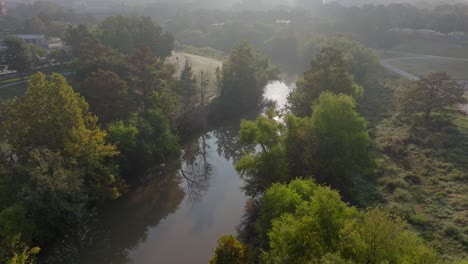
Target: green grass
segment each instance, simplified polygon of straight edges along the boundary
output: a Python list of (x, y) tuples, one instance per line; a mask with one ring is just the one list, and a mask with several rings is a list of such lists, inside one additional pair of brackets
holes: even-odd
[(27, 88), (28, 84), (27, 82), (23, 83), (19, 83), (15, 85), (5, 88), (0, 88), (0, 99), (10, 99), (24, 95), (25, 92)]
[(424, 130), (416, 131), (409, 125), (394, 118), (386, 119), (378, 125), (376, 135), (376, 143), (380, 151), (380, 166), (381, 176), (379, 180), (386, 207), (390, 210), (405, 217), (422, 235), (429, 242), (447, 259), (454, 257), (468, 257), (466, 247), (468, 240), (467, 234), (462, 232), (455, 232), (468, 226), (468, 215), (466, 211), (468, 204), (468, 168), (466, 162), (468, 158), (468, 117), (460, 115), (450, 124), (426, 131)]
[(446, 39), (432, 39), (417, 37), (403, 36), (398, 46), (394, 47), (391, 51), (404, 52), (422, 54), (427, 54), (439, 56), (443, 56), (461, 58), (468, 58), (468, 42), (450, 40)]
[[(0, 86), (16, 82), (21, 81), (22, 81), (21, 78), (12, 78), (14, 79), (9, 79), (0, 81)], [(27, 79), (26, 77), (25, 79)]]
[(439, 252), (446, 262), (451, 263), (454, 258), (468, 258), (468, 210), (468, 161), (468, 116), (460, 114), (449, 115), (450, 119), (444, 119), (442, 115), (434, 115), (434, 122), (432, 127), (423, 126), (419, 123), (400, 119), (394, 111), (395, 103), (393, 92), (389, 91), (398, 86), (398, 81), (388, 81), (383, 88), (366, 91), (368, 98), (363, 100), (360, 104), (360, 112), (365, 116), (369, 123), (370, 134), (374, 142), (374, 151), (378, 160), (377, 183), (382, 200), (373, 201), (389, 210), (404, 217), (421, 235), (430, 244)]
[(221, 67), (223, 63), (219, 60), (201, 56), (185, 53), (180, 53), (176, 52), (172, 57), (168, 58), (168, 62), (175, 65), (177, 63), (176, 58), (177, 56), (179, 59), (178, 75), (182, 70), (186, 60), (188, 59), (192, 67), (194, 75), (198, 75), (200, 71), (204, 71), (208, 74), (210, 81), (210, 85), (207, 93), (208, 97), (212, 97), (217, 95), (216, 79), (215, 74), (216, 68)]
[(389, 62), (389, 63), (410, 73), (417, 76), (423, 76), (428, 74), (432, 72), (437, 72), (444, 71), (448, 73), (453, 79), (460, 80), (468, 80), (468, 61), (452, 60), (448, 59), (436, 58), (422, 58), (420, 59), (408, 59), (394, 60)]

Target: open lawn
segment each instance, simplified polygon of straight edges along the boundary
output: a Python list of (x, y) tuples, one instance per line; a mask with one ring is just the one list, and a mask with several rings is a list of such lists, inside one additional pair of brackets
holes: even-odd
[(442, 56), (460, 58), (468, 58), (468, 42), (462, 41), (457, 41), (445, 39), (436, 39), (432, 38), (430, 39), (418, 37), (403, 36), (400, 43), (390, 51), (411, 53), (420, 54), (428, 54), (438, 56)]
[(192, 67), (194, 75), (198, 75), (201, 71), (205, 71), (208, 75), (210, 80), (210, 84), (209, 89), (207, 94), (209, 98), (217, 95), (216, 79), (215, 74), (217, 68), (222, 66), (222, 62), (218, 60), (191, 54), (184, 53), (174, 52), (172, 57), (168, 58), (168, 62), (172, 64), (177, 65), (177, 57), (178, 59), (178, 63), (177, 74), (179, 75), (183, 68), (187, 59)]
[(441, 58), (407, 58), (397, 59), (389, 61), (390, 64), (406, 71), (412, 74), (420, 77), (428, 74), (432, 72), (436, 72), (443, 71), (447, 72), (453, 79), (460, 80), (468, 80), (468, 60), (456, 60)]
[(4, 88), (0, 88), (0, 99), (13, 99), (11, 98), (22, 96), (25, 92), (27, 88), (28, 84), (27, 82), (23, 82)]

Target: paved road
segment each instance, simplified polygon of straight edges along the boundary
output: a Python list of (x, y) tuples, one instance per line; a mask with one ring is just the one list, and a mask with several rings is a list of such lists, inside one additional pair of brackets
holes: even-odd
[(391, 58), (387, 59), (380, 60), (380, 64), (387, 69), (410, 80), (419, 80), (419, 77), (412, 74), (406, 71), (391, 64), (392, 61), (412, 59), (442, 59), (462, 61), (468, 61), (468, 58), (456, 58), (452, 57), (436, 56), (423, 54), (419, 54), (400, 52), (389, 52), (387, 53), (403, 55), (404, 57)]
[[(390, 62), (398, 60), (413, 59), (446, 59), (462, 61), (468, 61), (468, 58), (458, 58), (438, 56), (429, 55), (421, 54), (416, 54), (400, 52), (390, 52), (388, 53), (404, 55), (405, 57), (392, 58), (380, 60), (380, 64), (384, 67), (391, 71), (400, 75), (401, 76), (410, 80), (419, 80), (419, 77), (416, 76), (402, 69), (390, 64)], [(468, 114), (468, 105), (464, 105), (460, 106), (462, 110), (463, 111)], [(468, 95), (468, 90), (467, 93)]]
[(406, 78), (410, 80), (419, 80), (419, 77), (416, 76), (410, 73), (390, 64), (389, 61), (394, 59), (388, 59), (384, 60), (380, 60), (380, 65), (391, 71)]
[[(17, 85), (18, 84), (20, 84), (28, 82), (30, 80), (21, 80), (21, 81), (10, 83), (3, 85), (0, 86), (0, 89), (6, 88)], [(69, 76), (74, 73), (72, 72), (67, 72), (63, 73), (58, 73), (61, 75), (65, 76)], [(47, 75), (47, 77), (49, 77), (52, 75)]]

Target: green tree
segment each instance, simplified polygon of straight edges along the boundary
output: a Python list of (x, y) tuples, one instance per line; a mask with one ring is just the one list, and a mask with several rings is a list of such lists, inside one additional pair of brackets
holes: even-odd
[(66, 30), (64, 34), (64, 40), (67, 45), (70, 46), (72, 50), (72, 54), (75, 56), (79, 56), (82, 51), (87, 51), (81, 46), (85, 43), (95, 40), (95, 38), (89, 30), (87, 26), (81, 24), (77, 26), (69, 26)]
[(309, 116), (312, 111), (311, 106), (313, 101), (317, 99), (323, 91), (329, 91), (338, 94), (342, 93), (350, 95), (357, 99), (361, 98), (363, 93), (363, 88), (354, 82), (353, 77), (349, 72), (346, 64), (343, 59), (343, 54), (339, 49), (328, 47), (324, 47), (316, 56), (315, 60), (311, 64), (311, 69), (305, 73), (303, 78), (297, 82), (297, 87), (288, 97), (289, 107), (293, 114), (300, 117)]
[(398, 91), (398, 107), (399, 111), (405, 114), (423, 113), (426, 120), (430, 121), (432, 112), (441, 112), (454, 111), (458, 106), (467, 102), (466, 98), (464, 96), (464, 91), (463, 87), (452, 80), (446, 72), (439, 72), (437, 73), (432, 73), (418, 81), (409, 82)]
[(5, 38), (4, 42), (6, 49), (2, 51), (2, 55), (4, 63), (8, 68), (9, 70), (13, 70), (18, 72), (23, 80), (24, 78), (24, 74), (32, 68), (33, 62), (32, 53), (30, 48), (28, 44), (23, 40), (17, 37), (11, 37)]
[(126, 54), (130, 54), (141, 48), (147, 47), (159, 57), (162, 58), (170, 56), (174, 45), (174, 39), (170, 33), (163, 33), (161, 27), (153, 22), (150, 17), (126, 16), (113, 16), (107, 18), (100, 23), (98, 31), (98, 38), (106, 45)]
[(263, 248), (263, 259), (265, 263), (364, 263), (376, 264), (381, 263), (411, 263), (415, 264), (430, 263), (438, 263), (439, 260), (434, 250), (425, 245), (423, 241), (412, 231), (404, 221), (377, 208), (361, 211), (349, 206), (341, 200), (339, 193), (327, 187), (319, 186), (309, 181), (296, 180), (287, 185), (275, 184), (267, 190), (261, 202), (268, 207), (261, 208), (259, 225), (268, 228), (268, 247)]
[(175, 86), (175, 92), (181, 96), (182, 100), (182, 104), (183, 112), (186, 113), (192, 111), (195, 105), (195, 97), (197, 94), (197, 87), (196, 78), (194, 77), (192, 67), (187, 59), (180, 75), (180, 79), (176, 81)]
[(314, 109), (310, 121), (312, 126), (314, 137), (317, 139), (311, 151), (313, 156), (310, 161), (315, 175), (319, 182), (329, 184), (333, 187), (346, 192), (352, 184), (354, 178), (368, 174), (374, 167), (374, 160), (369, 150), (371, 143), (368, 133), (365, 119), (358, 114), (356, 110), (356, 103), (352, 98), (346, 95), (335, 95), (329, 92), (325, 92), (319, 98), (314, 105)]
[(327, 187), (318, 187), (314, 191), (312, 196), (297, 207), (296, 211), (291, 213), (285, 211), (280, 217), (273, 219), (271, 231), (268, 234), (270, 241), (270, 249), (264, 257), (267, 263), (313, 263), (314, 260), (319, 260), (328, 253), (333, 253), (339, 250), (340, 237), (340, 233), (346, 221), (356, 214), (356, 209), (347, 207), (345, 203), (341, 201), (340, 195)]
[(40, 251), (40, 247), (30, 247), (25, 243), (21, 239), (21, 235), (17, 235), (0, 241), (0, 262), (7, 264), (32, 264), (36, 263), (36, 258)]
[(268, 233), (272, 227), (272, 220), (276, 219), (287, 213), (293, 213), (297, 210), (298, 206), (305, 201), (309, 200), (317, 186), (312, 180), (294, 180), (287, 185), (278, 183), (273, 184), (265, 193), (261, 201), (260, 215), (256, 226), (256, 230), (258, 234), (259, 243), (261, 248), (265, 249), (269, 249), (269, 240)]
[(37, 228), (35, 238), (41, 241), (50, 241), (58, 234), (62, 235), (78, 224), (87, 211), (87, 207), (89, 203), (87, 190), (84, 184), (84, 178), (85, 171), (80, 168), (68, 165), (60, 153), (54, 153), (46, 149), (36, 149), (29, 152), (26, 162), (21, 163), (21, 172), (18, 173), (23, 176), (27, 181), (22, 187), (20, 194), (21, 199), (32, 217)]
[(357, 263), (381, 263), (385, 262), (392, 263), (410, 263), (414, 264), (433, 263), (437, 263), (438, 259), (434, 251), (423, 243), (422, 239), (418, 238), (416, 234), (410, 230), (408, 224), (399, 217), (390, 214), (378, 208), (372, 208), (362, 213), (358, 217), (349, 220), (341, 231), (342, 243), (342, 255), (354, 260)]
[[(244, 152), (243, 157), (236, 163), (236, 168), (242, 175), (245, 182), (244, 189), (249, 196), (257, 196), (267, 189), (272, 183), (279, 182), (284, 182), (288, 181), (288, 166), (286, 162), (285, 150), (281, 135), (283, 127), (281, 123), (275, 120), (271, 110), (267, 116), (259, 116), (256, 121), (242, 121), (240, 132), (240, 142), (248, 151)], [(261, 148), (256, 149), (257, 145)]]
[(118, 75), (113, 72), (99, 70), (92, 74), (81, 84), (81, 88), (80, 90), (89, 104), (90, 104), (90, 108), (93, 113), (100, 117), (101, 122), (105, 124), (109, 122), (126, 118), (131, 110), (136, 108), (132, 103), (131, 98), (129, 95), (129, 90), (126, 81), (122, 80)]
[(218, 99), (218, 105), (224, 114), (232, 115), (241, 113), (259, 106), (262, 101), (264, 89), (269, 82), (278, 78), (279, 70), (275, 67), (271, 66), (267, 58), (261, 56), (251, 45), (246, 42), (242, 42), (236, 45), (229, 58), (223, 65), (221, 72), (222, 77), (220, 81), (220, 95)]
[(68, 85), (65, 78), (54, 73), (49, 81), (43, 74), (39, 73), (32, 76), (26, 94), (13, 102), (6, 121), (5, 137), (13, 152), (23, 158), (33, 148), (46, 148), (54, 152), (59, 152), (71, 162), (78, 164), (86, 172), (84, 181), (90, 196), (91, 200), (100, 200), (117, 197), (120, 193), (121, 187), (118, 176), (114, 174), (114, 168), (109, 162), (117, 153), (115, 146), (111, 145), (106, 142), (107, 133), (99, 128), (96, 117), (88, 111), (88, 103)]
[(71, 57), (67, 50), (62, 48), (58, 48), (60, 49), (55, 49), (49, 53), (48, 57), (49, 61), (56, 62), (54, 63), (64, 64), (70, 61), (71, 59)]
[(200, 100), (200, 106), (204, 109), (207, 103), (208, 97), (207, 99), (208, 94), (208, 90), (210, 85), (210, 79), (208, 75), (205, 71), (200, 71), (200, 74), (199, 72), (197, 80), (198, 82), (198, 93)]
[(253, 263), (249, 251), (248, 247), (247, 247), (240, 242), (235, 239), (232, 235), (226, 236), (221, 237), (218, 241), (218, 246), (215, 250), (214, 254), (210, 260), (209, 264), (249, 264)]

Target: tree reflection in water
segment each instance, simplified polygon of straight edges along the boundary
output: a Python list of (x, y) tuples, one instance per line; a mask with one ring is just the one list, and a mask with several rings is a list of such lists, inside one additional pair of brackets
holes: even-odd
[[(128, 194), (98, 210), (100, 211), (90, 218), (90, 222), (73, 234), (57, 245), (42, 259), (41, 263), (99, 264), (104, 263), (122, 264), (133, 263), (132, 250), (148, 243), (149, 230), (155, 230), (162, 221), (182, 208), (184, 199), (191, 204), (197, 203), (207, 210), (216, 210), (213, 201), (200, 201), (209, 189), (215, 165), (221, 173), (233, 173), (225, 171), (233, 167), (223, 167), (224, 161), (217, 164), (209, 164), (222, 157), (227, 160), (236, 161), (240, 158), (242, 152), (237, 141), (238, 124), (231, 127), (225, 127), (205, 134), (187, 145), (179, 162), (174, 165), (167, 166), (164, 175), (153, 176), (153, 178), (144, 184), (134, 187)], [(216, 148), (214, 152), (211, 148)], [(192, 218), (197, 218), (195, 214)], [(215, 154), (219, 153), (219, 157)]]
[(82, 231), (78, 234), (71, 234), (69, 238), (57, 245), (44, 260), (43, 263), (67, 263), (71, 264), (106, 263), (124, 264), (133, 263), (128, 255), (129, 250), (146, 241), (148, 229), (156, 226), (168, 216), (176, 212), (185, 197), (185, 192), (180, 186), (180, 181), (174, 173), (162, 177), (158, 177), (144, 185), (138, 187), (134, 189), (124, 197), (106, 206), (99, 215), (95, 216), (86, 227), (78, 228)]
[(204, 193), (208, 190), (211, 176), (213, 171), (213, 167), (207, 160), (207, 151), (211, 148), (207, 141), (207, 140), (211, 139), (211, 135), (208, 133), (203, 135), (198, 139), (190, 144), (188, 144), (181, 158), (182, 164), (179, 170), (179, 175), (185, 183), (184, 186), (187, 196), (187, 201), (192, 204), (200, 201)]

